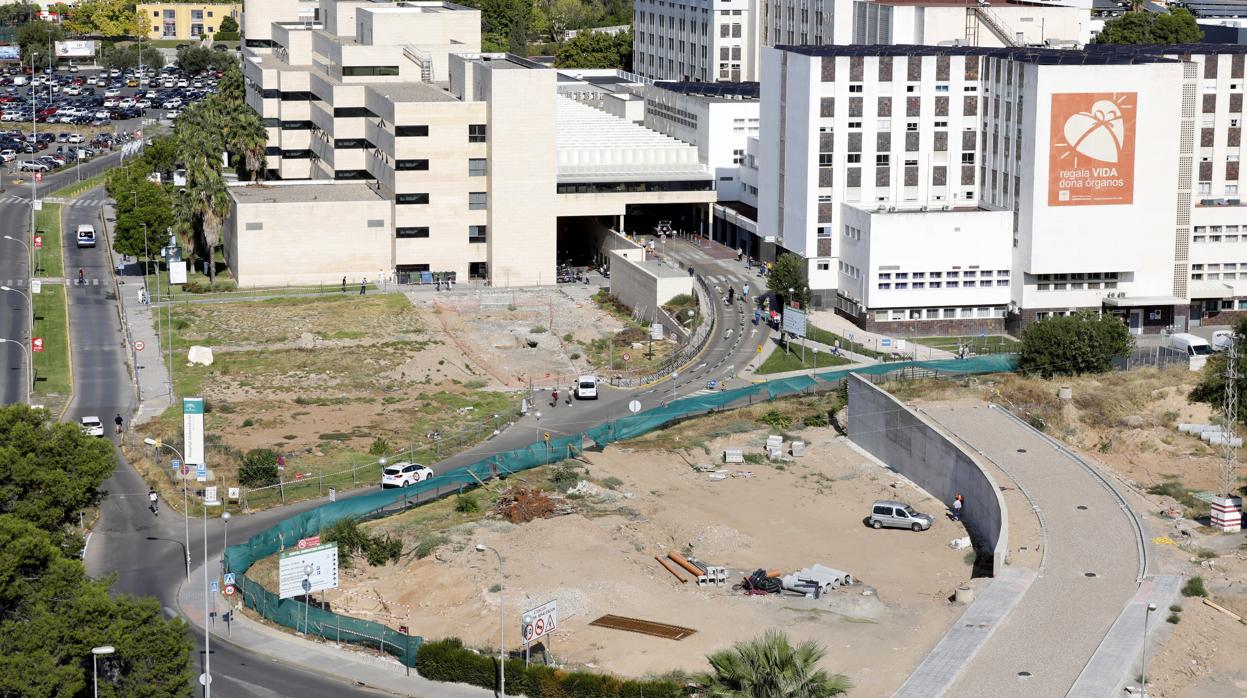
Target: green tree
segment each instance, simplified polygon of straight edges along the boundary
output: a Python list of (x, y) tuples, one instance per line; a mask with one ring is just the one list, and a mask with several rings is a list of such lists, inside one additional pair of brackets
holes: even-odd
[(227, 132), (227, 146), (237, 170), (247, 173), (249, 180), (254, 181), (266, 170), (266, 152), (268, 133), (262, 119), (253, 111), (248, 108), (238, 112), (230, 122)]
[(0, 5), (0, 26), (20, 26), (25, 24), (34, 20), (41, 8), (38, 4), (18, 2), (12, 4)]
[(131, 186), (128, 197), (124, 191), (117, 200), (117, 219), (114, 228), (113, 250), (119, 254), (145, 258), (155, 257), (168, 240), (168, 229), (174, 225), (171, 197), (163, 186), (148, 181), (144, 178), (130, 181)]
[(75, 424), (57, 422), (48, 411), (18, 405), (0, 408), (0, 513), (10, 514), (34, 524), (45, 531), (60, 532), (71, 524), (77, 525), (79, 512), (100, 500), (99, 486), (113, 473), (117, 459), (108, 440), (89, 437)]
[(22, 25), (15, 34), (15, 42), (20, 46), (22, 60), (29, 64), (33, 53), (38, 51), (40, 62), (46, 63), (53, 43), (62, 40), (65, 35), (63, 28), (58, 24), (40, 20), (36, 20)]
[(825, 650), (813, 641), (804, 642), (794, 647), (782, 631), (770, 630), (761, 637), (737, 643), (730, 649), (717, 652), (708, 656), (712, 671), (705, 679), (708, 695), (717, 698), (822, 698), (846, 694), (852, 684), (844, 675), (830, 674), (816, 666), (825, 655)]
[[(778, 305), (785, 305), (790, 301), (796, 301), (804, 307), (808, 304), (809, 291), (805, 279), (805, 262), (800, 256), (788, 253), (784, 253), (778, 257), (767, 276), (767, 284), (768, 290), (774, 293), (779, 301)], [(789, 289), (794, 289), (793, 293), (789, 294)]]
[(160, 50), (148, 44), (141, 47), (136, 42), (127, 44), (117, 44), (102, 50), (99, 60), (100, 64), (107, 68), (130, 69), (138, 67), (141, 58), (142, 65), (146, 68), (158, 69), (164, 66), (164, 57)]
[(564, 44), (556, 55), (555, 66), (559, 68), (611, 69), (631, 70), (632, 58), (632, 31), (614, 35), (593, 31), (579, 32), (576, 37)]
[[(1197, 402), (1211, 405), (1215, 411), (1221, 413), (1224, 409), (1224, 405), (1227, 356), (1225, 352), (1220, 352), (1208, 358), (1202, 371), (1199, 382), (1189, 393), (1188, 398), (1191, 402)], [(1240, 318), (1233, 323), (1233, 340), (1240, 353), (1240, 361), (1242, 361), (1242, 348), (1247, 346), (1247, 318)], [(1236, 372), (1238, 376), (1238, 389), (1240, 395), (1247, 395), (1247, 372), (1239, 368)], [(1239, 407), (1238, 418), (1241, 423), (1247, 425), (1247, 411)]]
[(511, 23), (508, 39), (508, 51), (512, 54), (519, 56), (528, 56), (527, 19), (520, 17)]
[(189, 74), (196, 74), (210, 68), (221, 70), (225, 69), (235, 61), (228, 55), (202, 46), (191, 46), (178, 50), (177, 55), (177, 66)]
[(218, 31), (224, 33), (238, 33), (240, 29), (237, 21), (232, 16), (226, 16), (221, 21), (218, 28)]
[(1199, 28), (1193, 15), (1186, 9), (1172, 8), (1168, 14), (1157, 14), (1141, 11), (1129, 12), (1119, 17), (1107, 21), (1099, 34), (1095, 37), (1095, 43), (1118, 44), (1176, 44), (1197, 43), (1203, 39), (1203, 32)]
[(239, 467), (239, 480), (242, 485), (248, 487), (260, 487), (277, 483), (279, 479), (278, 454), (270, 449), (252, 449), (245, 454)]
[(64, 21), (65, 28), (73, 34), (109, 37), (136, 36), (143, 34), (146, 26), (146, 19), (136, 11), (134, 2), (126, 0), (78, 0)]
[(1020, 372), (1037, 374), (1047, 378), (1057, 375), (1075, 375), (1106, 372), (1112, 369), (1112, 358), (1129, 354), (1134, 344), (1133, 338), (1121, 320), (1109, 314), (1083, 312), (1074, 315), (1048, 318), (1028, 325), (1021, 333), (1021, 348), (1018, 367)]

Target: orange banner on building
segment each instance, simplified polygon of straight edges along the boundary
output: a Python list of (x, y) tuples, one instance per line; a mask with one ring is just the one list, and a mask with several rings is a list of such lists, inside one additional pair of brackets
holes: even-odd
[(1096, 92), (1052, 94), (1049, 152), (1049, 206), (1097, 205), (1127, 205), (1133, 202), (1137, 104), (1137, 93)]

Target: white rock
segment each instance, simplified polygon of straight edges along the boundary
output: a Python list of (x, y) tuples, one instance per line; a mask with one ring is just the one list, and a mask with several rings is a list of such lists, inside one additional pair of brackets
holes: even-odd
[(193, 345), (188, 352), (188, 362), (191, 364), (198, 364), (206, 366), (212, 365), (214, 361), (213, 353), (211, 348), (197, 345)]

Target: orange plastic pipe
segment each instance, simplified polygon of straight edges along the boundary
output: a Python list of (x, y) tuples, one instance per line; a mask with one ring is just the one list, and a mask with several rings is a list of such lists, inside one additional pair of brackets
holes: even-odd
[(678, 564), (696, 577), (706, 574), (701, 569), (691, 563), (680, 553), (673, 551), (669, 551), (668, 556), (671, 560)]
[(668, 561), (660, 556), (655, 556), (655, 559), (666, 569), (682, 583), (687, 583), (687, 580), (682, 577), (677, 568), (676, 568)]

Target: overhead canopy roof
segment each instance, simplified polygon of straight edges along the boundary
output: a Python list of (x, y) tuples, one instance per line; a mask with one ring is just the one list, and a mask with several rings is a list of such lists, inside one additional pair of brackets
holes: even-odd
[(679, 181), (713, 179), (707, 167), (699, 161), (696, 147), (560, 95), (557, 99), (556, 134), (557, 158), (557, 178), (559, 182), (603, 182), (648, 180)]

